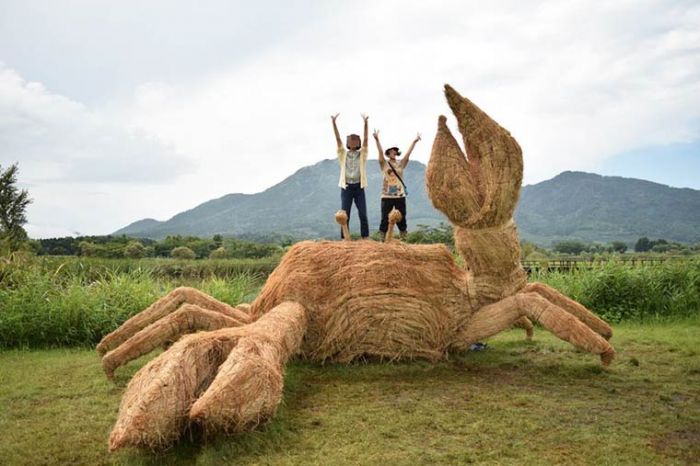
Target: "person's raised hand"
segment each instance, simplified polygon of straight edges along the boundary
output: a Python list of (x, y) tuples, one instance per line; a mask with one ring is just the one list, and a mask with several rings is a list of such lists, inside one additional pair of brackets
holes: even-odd
[(375, 129), (374, 128), (373, 135), (374, 139), (377, 140), (379, 139), (379, 130)]
[(364, 122), (366, 123), (368, 120), (369, 116), (363, 113), (362, 115), (361, 113), (361, 116)]
[(422, 140), (420, 132), (419, 134), (418, 132), (414, 141), (415, 142), (421, 141)]
[(339, 115), (339, 113), (334, 114), (336, 115), (331, 115), (331, 118), (334, 123), (335, 123), (336, 120)]

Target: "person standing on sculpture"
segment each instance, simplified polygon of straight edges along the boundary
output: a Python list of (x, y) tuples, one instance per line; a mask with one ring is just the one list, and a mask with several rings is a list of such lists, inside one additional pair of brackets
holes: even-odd
[[(378, 150), (378, 161), (383, 175), (383, 179), (381, 195), (381, 214), (380, 231), (384, 237), (388, 228), (388, 215), (394, 207), (402, 214), (402, 219), (398, 224), (401, 240), (405, 240), (407, 234), (406, 207), (406, 188), (403, 178), (404, 170), (409, 161), (409, 158), (417, 142), (422, 139), (419, 133), (410, 145), (404, 157), (399, 162), (396, 158), (402, 154), (398, 147), (392, 147), (383, 152), (379, 137), (379, 131), (375, 130), (373, 134)], [(385, 159), (385, 154), (388, 159)]]
[[(362, 140), (358, 134), (349, 134), (346, 139), (346, 146), (344, 147), (337, 127), (336, 120), (339, 114), (331, 116), (337, 144), (337, 156), (340, 167), (339, 187), (341, 188), (341, 207), (347, 214), (349, 226), (352, 203), (356, 205), (360, 219), (361, 235), (363, 239), (369, 238), (369, 228), (366, 205), (365, 188), (367, 184), (366, 165), (368, 153), (368, 116), (362, 115), (364, 123), (364, 136)], [(341, 229), (341, 239), (343, 234)]]

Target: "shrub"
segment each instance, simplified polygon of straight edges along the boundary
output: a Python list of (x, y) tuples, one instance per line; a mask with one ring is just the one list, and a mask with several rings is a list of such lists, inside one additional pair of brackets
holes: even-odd
[(612, 250), (619, 253), (625, 253), (628, 248), (626, 244), (624, 242), (620, 241), (612, 241), (611, 246)]
[(128, 258), (138, 259), (139, 258), (143, 258), (146, 254), (146, 249), (144, 245), (138, 241), (130, 241), (124, 249), (124, 256)]
[(554, 245), (554, 251), (566, 254), (577, 255), (584, 251), (588, 251), (588, 245), (587, 245), (581, 241), (575, 240), (568, 240), (559, 242)]
[(193, 250), (189, 248), (184, 246), (180, 246), (175, 248), (171, 251), (170, 256), (177, 259), (195, 259), (196, 256)]
[(222, 259), (227, 257), (227, 253), (225, 248), (223, 247), (219, 247), (211, 252), (209, 256), (210, 259)]

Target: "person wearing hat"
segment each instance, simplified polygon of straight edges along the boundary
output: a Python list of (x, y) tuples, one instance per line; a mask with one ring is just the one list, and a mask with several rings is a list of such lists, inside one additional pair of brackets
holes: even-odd
[(402, 154), (398, 147), (392, 147), (383, 152), (379, 137), (379, 131), (375, 130), (373, 134), (378, 150), (378, 161), (383, 174), (383, 181), (381, 195), (381, 215), (380, 230), (383, 238), (386, 233), (388, 228), (388, 215), (394, 207), (402, 214), (402, 218), (398, 225), (400, 232), (400, 238), (404, 240), (407, 233), (406, 210), (406, 188), (403, 178), (404, 170), (408, 163), (411, 154), (417, 142), (421, 140), (419, 132), (416, 137), (412, 142), (404, 157), (399, 162), (396, 158)]
[[(341, 190), (341, 209), (346, 212), (349, 226), (351, 208), (354, 201), (358, 211), (361, 229), (361, 236), (364, 240), (369, 237), (369, 227), (366, 208), (365, 189), (367, 184), (366, 165), (368, 153), (368, 116), (362, 115), (364, 123), (364, 137), (362, 141), (359, 135), (353, 134), (348, 135), (346, 139), (346, 146), (344, 147), (336, 124), (336, 120), (339, 114), (331, 116), (337, 144), (337, 156), (340, 167), (340, 175), (339, 186)], [(343, 233), (341, 229), (341, 238), (343, 238)]]

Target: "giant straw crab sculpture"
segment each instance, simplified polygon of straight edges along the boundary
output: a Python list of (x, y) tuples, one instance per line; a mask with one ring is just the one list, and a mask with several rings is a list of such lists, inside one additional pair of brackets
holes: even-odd
[(284, 364), (294, 354), (310, 360), (348, 362), (366, 354), (386, 359), (425, 358), (435, 361), (517, 324), (532, 332), (530, 319), (576, 347), (600, 356), (603, 364), (611, 363), (615, 351), (607, 340), (613, 335), (610, 327), (586, 308), (544, 284), (529, 283), (519, 261), (520, 247), (512, 215), (519, 195), (523, 166), (521, 149), (513, 137), (473, 103), (445, 85), (446, 97), (464, 138), (466, 157), (441, 116), (425, 178), (432, 203), (454, 224), (455, 245), (466, 266), (460, 268), (444, 245), (410, 245), (399, 242), (349, 241), (298, 242), (287, 252), (252, 304), (233, 307), (191, 288), (178, 288), (130, 319), (98, 344), (105, 371), (111, 377), (116, 368), (173, 340), (175, 344), (140, 369), (128, 383), (109, 442), (110, 451), (128, 445), (160, 449), (174, 443), (190, 425), (197, 424), (207, 432), (235, 432), (248, 430), (273, 416), (282, 397)]

